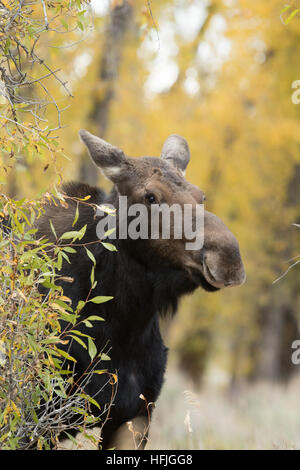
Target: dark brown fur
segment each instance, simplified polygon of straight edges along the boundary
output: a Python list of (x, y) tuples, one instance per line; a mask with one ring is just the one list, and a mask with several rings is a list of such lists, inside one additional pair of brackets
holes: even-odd
[[(108, 195), (99, 189), (78, 183), (69, 183), (63, 189), (70, 198), (83, 198), (90, 194), (90, 200), (83, 202), (67, 198), (68, 208), (49, 204), (38, 228), (38, 236), (45, 236), (55, 241), (49, 223), (50, 218), (59, 237), (65, 231), (80, 229), (86, 223), (86, 234), (80, 243), (88, 244), (96, 260), (95, 278), (98, 284), (91, 295), (111, 295), (115, 299), (100, 306), (88, 303), (81, 313), (83, 317), (95, 314), (103, 316), (106, 322), (97, 322), (91, 331), (81, 324), (82, 332), (92, 333), (99, 352), (109, 342), (111, 360), (105, 363), (105, 368), (119, 376), (117, 393), (102, 435), (104, 448), (116, 443), (118, 430), (124, 423), (140, 416), (145, 426), (148, 419), (147, 403), (156, 401), (162, 386), (167, 357), (167, 351), (161, 339), (159, 328), (159, 314), (168, 310), (176, 311), (179, 297), (200, 287), (213, 292), (227, 285), (238, 285), (244, 283), (245, 275), (237, 241), (220, 219), (212, 213), (205, 211), (204, 247), (197, 251), (186, 251), (184, 239), (130, 240), (113, 240), (118, 252), (109, 252), (97, 241), (96, 228), (98, 220), (93, 205), (112, 204), (118, 209), (118, 195), (127, 195), (129, 205), (138, 202), (150, 207), (149, 194), (154, 195), (157, 204), (190, 204), (194, 207), (205, 199), (203, 191), (186, 181), (182, 173), (189, 161), (189, 150), (186, 142), (180, 136), (171, 136), (164, 146), (162, 158), (144, 157), (137, 159), (126, 157), (123, 152), (85, 131), (81, 131), (81, 136), (95, 162), (115, 186)], [(74, 277), (74, 283), (62, 283), (66, 295), (71, 298), (74, 306), (88, 295), (90, 284), (89, 274), (92, 264), (83, 247), (78, 247), (77, 253), (70, 255), (71, 264), (64, 263), (60, 274)], [(91, 396), (95, 396), (102, 409), (110, 400), (112, 387), (104, 385), (108, 377), (96, 375), (85, 389)], [(79, 378), (90, 362), (88, 353), (75, 342), (71, 348), (70, 354), (77, 358), (75, 374)], [(79, 208), (79, 218), (76, 225), (72, 227), (77, 203)], [(96, 406), (92, 413), (100, 414)], [(140, 399), (141, 394), (146, 400)]]

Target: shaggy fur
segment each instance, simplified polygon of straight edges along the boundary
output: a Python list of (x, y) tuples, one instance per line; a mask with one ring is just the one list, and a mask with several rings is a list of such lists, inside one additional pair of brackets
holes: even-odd
[[(167, 359), (167, 350), (161, 338), (159, 327), (159, 315), (168, 311), (175, 312), (179, 298), (184, 294), (191, 292), (199, 286), (212, 292), (229, 285), (241, 285), (246, 278), (239, 251), (237, 240), (220, 219), (210, 212), (205, 211), (204, 222), (204, 246), (199, 250), (185, 250), (185, 239), (159, 239), (113, 240), (118, 251), (112, 252), (104, 248), (97, 238), (96, 227), (99, 220), (92, 205), (111, 204), (118, 210), (119, 194), (128, 197), (128, 207), (133, 203), (139, 202), (150, 208), (149, 194), (159, 204), (190, 204), (193, 208), (204, 201), (203, 191), (186, 181), (183, 175), (190, 156), (187, 142), (180, 136), (170, 136), (164, 145), (161, 158), (145, 157), (136, 159), (128, 157), (120, 150), (86, 131), (80, 131), (80, 135), (96, 165), (115, 185), (111, 193), (107, 195), (99, 189), (78, 183), (64, 185), (63, 190), (69, 197), (83, 198), (89, 194), (91, 199), (79, 203), (79, 217), (74, 229), (72, 225), (78, 201), (68, 199), (68, 208), (47, 204), (44, 216), (39, 220), (37, 236), (45, 236), (54, 242), (49, 220), (51, 220), (59, 237), (62, 233), (87, 226), (86, 234), (80, 243), (86, 244), (96, 259), (95, 278), (97, 285), (90, 296), (113, 296), (113, 300), (103, 304), (88, 303), (81, 312), (83, 318), (92, 315), (101, 315), (106, 321), (95, 323), (92, 329), (86, 328), (84, 324), (80, 324), (81, 331), (94, 337), (98, 352), (108, 347), (111, 360), (100, 365), (118, 376), (116, 395), (103, 429), (103, 449), (116, 443), (117, 430), (125, 423), (139, 416), (147, 425), (151, 408), (145, 404), (157, 401), (162, 385)], [(60, 274), (74, 278), (72, 283), (63, 282), (64, 294), (71, 298), (74, 308), (80, 300), (85, 300), (90, 290), (90, 275), (92, 263), (83, 247), (77, 247), (77, 253), (68, 255), (72, 264), (64, 263)], [(107, 383), (107, 375), (94, 375), (86, 387), (86, 392), (97, 400), (102, 412), (111, 399), (112, 391), (111, 385)], [(89, 354), (77, 342), (67, 345), (70, 354), (76, 358), (75, 377), (77, 382), (90, 364)], [(98, 407), (94, 407), (93, 414), (99, 415)]]
[[(101, 315), (106, 322), (95, 322), (92, 330), (81, 324), (79, 329), (84, 333), (93, 335), (99, 352), (106, 346), (111, 360), (100, 365), (118, 376), (117, 393), (109, 414), (109, 418), (103, 429), (103, 448), (108, 448), (113, 442), (113, 434), (122, 424), (138, 416), (143, 416), (148, 420), (148, 412), (143, 399), (139, 398), (142, 393), (148, 403), (156, 401), (161, 390), (167, 359), (167, 349), (163, 343), (159, 328), (159, 314), (169, 311), (176, 312), (178, 299), (182, 294), (190, 292), (203, 282), (203, 287), (209, 290), (216, 290), (213, 286), (209, 286), (204, 278), (194, 281), (183, 271), (165, 265), (149, 254), (143, 258), (140, 253), (146, 253), (147, 247), (141, 246), (148, 241), (140, 240), (133, 242), (129, 240), (113, 240), (118, 250), (111, 253), (99, 243), (87, 245), (97, 261), (95, 276), (98, 282), (96, 289), (92, 291), (92, 297), (100, 295), (113, 296), (113, 300), (100, 305), (88, 303), (81, 313), (83, 318), (93, 315)], [(59, 275), (65, 275), (74, 279), (72, 283), (62, 282), (65, 295), (72, 299), (74, 308), (79, 301), (86, 298), (90, 289), (90, 275), (92, 264), (83, 247), (76, 247), (76, 254), (68, 254), (71, 264), (64, 263)], [(54, 242), (48, 220), (51, 219), (58, 236), (70, 229), (75, 216), (76, 202), (70, 199), (66, 208), (49, 205), (46, 209), (46, 213), (39, 222), (38, 237), (45, 236)], [(69, 196), (82, 198), (90, 194), (89, 204), (113, 203), (116, 195), (114, 191), (107, 197), (101, 190), (77, 183), (71, 183), (63, 187), (63, 191)], [(90, 205), (79, 203), (79, 218), (73, 230), (79, 229), (87, 223), (87, 231), (80, 243), (88, 243), (96, 240), (96, 225), (100, 218), (95, 218), (94, 210)], [(110, 401), (112, 392), (111, 385), (107, 383), (107, 375), (95, 375), (86, 388), (86, 392), (98, 401), (102, 410)], [(76, 377), (81, 377), (90, 362), (89, 355), (75, 340), (68, 351), (77, 361), (75, 371)], [(94, 406), (93, 414), (98, 416), (99, 410)]]

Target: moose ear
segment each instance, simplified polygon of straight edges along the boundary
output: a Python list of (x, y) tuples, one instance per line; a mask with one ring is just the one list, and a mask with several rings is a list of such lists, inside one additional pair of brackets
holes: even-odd
[(124, 173), (126, 169), (126, 162), (127, 158), (123, 152), (123, 151), (113, 146), (104, 140), (92, 134), (85, 130), (80, 130), (79, 135), (82, 141), (88, 149), (89, 153), (91, 157), (95, 163), (100, 169), (105, 176), (115, 183), (123, 179)]
[(165, 142), (162, 149), (161, 158), (165, 159), (169, 161), (184, 174), (190, 159), (190, 152), (188, 144), (186, 140), (182, 137), (178, 135), (174, 134), (169, 136)]

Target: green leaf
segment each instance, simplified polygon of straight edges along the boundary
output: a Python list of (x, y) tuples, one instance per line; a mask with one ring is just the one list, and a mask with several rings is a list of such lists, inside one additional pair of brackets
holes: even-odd
[(75, 214), (74, 221), (73, 219), (72, 228), (76, 223), (77, 221), (79, 216), (79, 212), (78, 203), (77, 204)]
[(80, 233), (79, 231), (68, 231), (70, 232), (66, 232), (62, 234), (60, 238), (61, 240), (66, 239), (75, 239), (73, 240), (77, 239)]
[(84, 27), (81, 21), (77, 20), (77, 25), (80, 29), (82, 32), (84, 29)]
[(109, 236), (114, 232), (115, 232), (115, 230), (117, 229), (113, 228), (108, 230), (104, 233), (103, 238), (105, 238)]
[(73, 248), (66, 246), (68, 247), (64, 247), (62, 250), (69, 253), (76, 253), (76, 250)]
[(35, 340), (33, 336), (29, 334), (27, 334), (27, 338), (30, 345), (33, 351), (36, 352), (38, 351), (38, 345)]
[(108, 356), (108, 355), (104, 353), (100, 353), (98, 357), (102, 360), (104, 361), (108, 361), (112, 359)]
[(54, 392), (59, 396), (63, 398), (66, 398), (66, 394), (65, 391), (60, 388), (58, 389), (59, 388), (54, 388)]
[(96, 402), (96, 400), (89, 396), (88, 399), (88, 401), (96, 406), (99, 410), (101, 409), (100, 405)]
[(105, 242), (101, 242), (101, 243), (107, 250), (112, 251), (117, 251), (117, 249), (113, 244)]
[(78, 446), (78, 442), (77, 441), (72, 435), (65, 431), (64, 432), (69, 439), (71, 440), (74, 445)]
[(8, 38), (5, 43), (4, 50), (4, 55), (8, 54), (10, 45), (11, 45), (11, 42), (9, 38)]
[(59, 310), (59, 315), (62, 320), (64, 320), (69, 323), (75, 323), (77, 316), (74, 314), (72, 314)]
[(73, 374), (73, 371), (71, 370), (59, 370), (59, 375), (68, 375)]
[[(64, 309), (69, 310), (67, 311), (73, 312), (73, 309), (65, 302), (60, 299), (55, 299), (55, 304), (56, 304), (60, 306)], [(74, 314), (72, 313), (71, 314), (74, 318)]]
[(83, 349), (87, 349), (87, 346), (86, 345), (81, 339), (74, 335), (70, 334), (67, 336), (70, 336), (75, 340), (83, 347), (85, 348)]
[(90, 277), (92, 288), (94, 288), (95, 280), (94, 276), (95, 272), (95, 265), (93, 265), (91, 272)]
[(89, 302), (92, 302), (97, 304), (104, 303), (114, 298), (111, 296), (97, 296), (89, 300)]
[(89, 250), (85, 247), (86, 252), (91, 261), (95, 264), (93, 265), (96, 265), (96, 260), (94, 256), (91, 252), (90, 250)]
[(286, 25), (288, 25), (297, 14), (300, 10), (299, 8), (297, 9), (296, 9), (290, 14), (285, 22)]
[(33, 421), (37, 424), (39, 421), (38, 417), (33, 407), (32, 409), (32, 413)]
[(51, 344), (60, 343), (61, 341), (62, 340), (58, 337), (53, 337), (46, 339), (42, 341), (41, 340), (41, 344)]
[(105, 321), (102, 317), (94, 315), (90, 316), (87, 318), (87, 320), (92, 321)]
[(65, 254), (63, 250), (61, 250), (62, 257), (67, 260), (68, 263), (71, 264), (70, 260), (66, 253)]
[(49, 220), (50, 226), (53, 233), (56, 239), (57, 239), (57, 235), (55, 229), (51, 220)]
[(69, 331), (71, 332), (69, 333), (71, 333), (81, 336), (85, 337), (89, 337), (89, 335), (85, 334), (78, 330), (73, 329)]
[(68, 26), (67, 22), (63, 19), (60, 19), (60, 21), (63, 27), (67, 30), (68, 30)]
[(71, 239), (74, 241), (77, 239), (81, 240), (85, 234), (87, 226), (88, 225), (84, 225), (79, 231), (70, 231), (66, 232), (61, 235), (60, 240), (67, 239)]
[(285, 12), (286, 11), (291, 8), (291, 5), (285, 5), (285, 7), (281, 10), (281, 14)]
[(61, 270), (62, 266), (62, 255), (60, 251), (57, 256), (57, 262), (56, 266), (59, 272)]
[(97, 353), (97, 349), (93, 340), (89, 337), (88, 340), (88, 352), (91, 359), (93, 361)]
[(77, 312), (81, 311), (83, 307), (84, 307), (86, 302), (81, 300), (80, 300), (77, 305), (76, 309), (76, 313)]
[(59, 354), (60, 355), (67, 359), (72, 361), (76, 363), (77, 361), (76, 359), (71, 356), (66, 352), (58, 348), (57, 347), (57, 351)]
[(86, 233), (87, 225), (84, 225), (79, 231), (80, 235), (79, 240), (81, 240), (85, 234)]

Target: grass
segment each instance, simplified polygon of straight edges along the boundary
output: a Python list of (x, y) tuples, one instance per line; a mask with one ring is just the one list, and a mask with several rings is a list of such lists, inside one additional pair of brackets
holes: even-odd
[(300, 449), (300, 405), (299, 401), (300, 377), (296, 377), (286, 386), (281, 384), (261, 383), (245, 385), (233, 394), (208, 385), (197, 391), (192, 384), (175, 369), (169, 369), (163, 390), (157, 405), (153, 419), (148, 449), (166, 449), (171, 450), (182, 449)]

